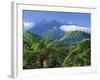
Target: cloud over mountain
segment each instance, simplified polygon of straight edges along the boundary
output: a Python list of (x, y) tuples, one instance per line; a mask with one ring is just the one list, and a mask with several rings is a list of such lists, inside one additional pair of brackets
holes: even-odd
[(89, 33), (90, 33), (91, 29), (87, 27), (80, 26), (74, 25), (63, 25), (59, 28), (63, 31), (66, 32), (78, 30), (79, 31), (83, 31)]
[(31, 29), (35, 26), (35, 22), (24, 22), (24, 31), (30, 30)]

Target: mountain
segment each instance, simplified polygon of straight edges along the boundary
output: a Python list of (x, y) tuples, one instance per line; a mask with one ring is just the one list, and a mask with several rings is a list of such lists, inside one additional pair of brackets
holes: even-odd
[(43, 36), (44, 33), (50, 30), (54, 30), (53, 39), (59, 39), (65, 32), (64, 33), (61, 29), (60, 31), (60, 26), (65, 24), (60, 22), (59, 22), (55, 20), (50, 21), (46, 20), (43, 20), (39, 22), (31, 29), (28, 31), (34, 34), (39, 34), (37, 35)]
[[(39, 22), (31, 29), (26, 32), (30, 32), (31, 34), (35, 34), (40, 36), (43, 37), (44, 37), (44, 33), (50, 31), (48, 30), (52, 30), (55, 31), (51, 34), (53, 34), (52, 38), (53, 40), (57, 40), (61, 38), (65, 33), (69, 33), (70, 32), (65, 32), (60, 29), (61, 26), (63, 25), (67, 25), (69, 24), (59, 22), (55, 20), (47, 20), (45, 19)], [(90, 36), (90, 33), (82, 32), (84, 31), (80, 31), (79, 30), (80, 34), (74, 35), (73, 37), (63, 40), (69, 42), (74, 42), (78, 40), (82, 40), (82, 39), (86, 38), (86, 35)], [(71, 32), (75, 34), (75, 31), (71, 31)], [(77, 31), (77, 32), (78, 32), (78, 31)]]

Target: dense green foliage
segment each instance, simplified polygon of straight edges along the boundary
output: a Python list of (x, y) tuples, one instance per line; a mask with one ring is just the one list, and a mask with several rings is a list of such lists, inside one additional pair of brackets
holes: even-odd
[[(46, 68), (63, 67), (70, 67), (77, 66), (75, 67), (82, 66), (87, 66), (91, 65), (91, 56), (90, 51), (91, 53), (90, 46), (91, 41), (90, 39), (90, 35), (91, 34), (80, 31), (72, 31), (67, 33), (58, 40), (52, 40), (52, 33), (53, 31), (51, 30), (49, 31), (44, 33), (45, 37), (42, 37), (38, 35), (30, 33), (31, 32), (24, 32), (23, 35), (23, 69), (29, 69), (42, 68)], [(77, 35), (85, 36), (84, 39), (78, 41), (72, 42), (66, 42), (62, 40), (69, 38), (70, 38), (74, 36), (76, 36)]]

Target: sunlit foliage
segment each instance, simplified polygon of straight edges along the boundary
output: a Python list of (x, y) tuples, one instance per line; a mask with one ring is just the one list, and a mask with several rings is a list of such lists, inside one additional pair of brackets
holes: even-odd
[[(53, 40), (52, 38), (53, 34), (53, 31), (51, 30), (49, 31), (48, 31), (44, 33), (44, 37), (38, 36), (40, 35), (33, 34), (29, 32), (24, 32), (23, 35), (23, 69), (28, 69), (43, 68), (47, 68), (64, 67), (70, 67), (77, 66), (75, 67), (84, 66), (90, 66), (91, 64), (91, 45), (90, 47), (91, 41), (90, 35), (91, 34), (80, 31), (71, 31), (64, 34), (61, 38), (57, 40)], [(73, 42), (68, 42), (63, 40), (71, 38), (74, 36), (82, 36), (83, 38), (83, 39)]]

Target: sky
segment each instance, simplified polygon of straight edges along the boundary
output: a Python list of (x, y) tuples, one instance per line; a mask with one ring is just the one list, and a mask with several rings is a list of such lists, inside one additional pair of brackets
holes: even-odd
[(44, 11), (38, 11), (28, 10), (24, 10), (23, 13), (24, 21), (26, 22), (30, 22), (35, 21), (33, 22), (38, 22), (44, 19), (49, 20), (57, 20), (55, 21), (70, 23), (70, 22), (74, 24), (76, 24), (82, 26), (90, 27), (91, 25), (90, 21), (91, 23), (90, 19), (91, 21), (91, 17), (90, 13), (82, 13), (68, 12), (58, 12)]
[(27, 10), (23, 10), (23, 17), (24, 27), (28, 29), (31, 28), (37, 23), (43, 20), (45, 20), (50, 21), (55, 20), (62, 23), (71, 24), (75, 24), (70, 26), (66, 25), (62, 25), (61, 28), (61, 30), (63, 30), (67, 31), (72, 29), (73, 30), (82, 30), (80, 29), (87, 31), (90, 29), (91, 25), (91, 14), (89, 13), (81, 13), (77, 12), (79, 13), (71, 12), (62, 12), (48, 11), (41, 11)]

